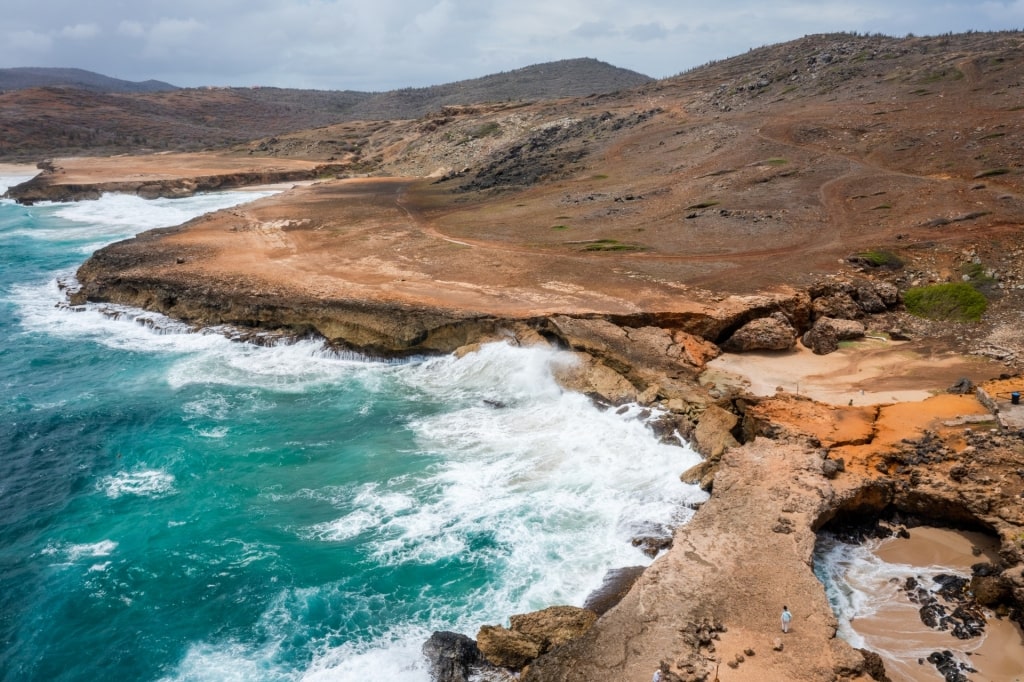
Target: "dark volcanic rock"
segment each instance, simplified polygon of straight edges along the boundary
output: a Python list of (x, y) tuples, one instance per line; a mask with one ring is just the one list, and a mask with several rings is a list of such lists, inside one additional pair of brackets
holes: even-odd
[(468, 682), (471, 670), (485, 663), (484, 659), (474, 640), (462, 634), (445, 631), (435, 631), (423, 645), (422, 650), (429, 663), (431, 679), (435, 682)]

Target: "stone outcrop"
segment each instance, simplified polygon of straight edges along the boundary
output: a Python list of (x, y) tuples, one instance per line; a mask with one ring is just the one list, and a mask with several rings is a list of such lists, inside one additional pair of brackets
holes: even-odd
[(481, 627), (477, 637), (477, 645), (487, 661), (496, 666), (517, 669), (522, 668), (542, 654), (581, 636), (592, 627), (598, 614), (586, 609), (568, 606), (555, 606), (536, 612), (511, 616), (509, 628), (486, 625)]
[(783, 314), (776, 313), (769, 317), (752, 320), (741, 327), (723, 343), (722, 349), (728, 352), (746, 352), (754, 350), (788, 350), (796, 344), (797, 331)]

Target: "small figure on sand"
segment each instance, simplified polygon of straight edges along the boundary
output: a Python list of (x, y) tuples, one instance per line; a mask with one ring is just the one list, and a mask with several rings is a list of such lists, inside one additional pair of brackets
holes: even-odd
[(787, 606), (784, 605), (781, 615), (781, 627), (783, 633), (788, 633), (792, 615)]

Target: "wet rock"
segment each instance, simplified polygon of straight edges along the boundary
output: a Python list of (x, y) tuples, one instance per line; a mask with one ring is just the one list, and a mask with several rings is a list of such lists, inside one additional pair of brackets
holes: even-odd
[(969, 678), (963, 672), (974, 672), (974, 670), (968, 666), (957, 661), (952, 652), (948, 650), (940, 652), (933, 652), (927, 657), (927, 661), (933, 664), (946, 682), (970, 682)]
[(468, 682), (472, 669), (481, 666), (485, 661), (475, 641), (462, 634), (445, 631), (435, 631), (423, 645), (422, 650), (428, 662), (431, 679), (435, 682)]
[(864, 672), (870, 676), (876, 682), (892, 682), (891, 678), (887, 676), (882, 658), (878, 653), (864, 649), (857, 649), (864, 658)]
[(584, 608), (600, 615), (606, 612), (621, 600), (644, 571), (646, 567), (640, 566), (634, 566), (609, 570), (605, 575), (600, 587), (589, 595), (584, 603)]

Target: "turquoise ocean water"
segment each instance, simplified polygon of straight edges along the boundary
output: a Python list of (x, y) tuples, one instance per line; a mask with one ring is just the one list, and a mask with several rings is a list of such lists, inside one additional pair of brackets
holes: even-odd
[[(58, 285), (97, 247), (153, 227), (177, 224), (202, 213), (258, 198), (254, 193), (229, 193), (169, 201), (110, 195), (94, 202), (24, 207), (0, 200), (0, 645), (0, 680), (310, 680), (427, 679), (419, 647), (434, 629), (452, 629), (474, 635), (480, 624), (505, 622), (508, 615), (562, 603), (581, 604), (610, 568), (649, 562), (629, 541), (634, 536), (684, 522), (703, 493), (680, 483), (677, 474), (698, 461), (689, 449), (660, 444), (633, 409), (623, 414), (595, 409), (584, 397), (560, 391), (551, 378), (551, 366), (570, 359), (554, 351), (493, 345), (460, 360), (446, 357), (389, 364), (330, 354), (312, 341), (267, 348), (229, 341), (217, 333), (196, 333), (156, 314), (107, 306), (68, 309)], [(18, 178), (0, 178), (1, 189)]]

